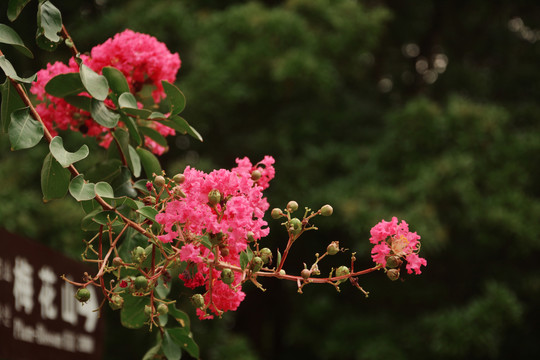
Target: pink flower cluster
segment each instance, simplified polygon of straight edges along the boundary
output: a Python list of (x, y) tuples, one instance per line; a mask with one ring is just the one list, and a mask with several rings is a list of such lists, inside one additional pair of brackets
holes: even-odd
[[(164, 234), (158, 237), (163, 242), (180, 241), (180, 260), (188, 262), (192, 271), (180, 275), (186, 286), (193, 288), (204, 285), (207, 291), (204, 297), (209, 309), (218, 315), (222, 311), (236, 310), (246, 295), (240, 290), (241, 277), (237, 275), (230, 287), (219, 279), (220, 271), (208, 265), (215, 259), (215, 255), (202, 242), (205, 237), (223, 236), (220, 242), (219, 261), (236, 266), (240, 265), (240, 253), (247, 248), (248, 236), (252, 236), (256, 241), (269, 233), (267, 222), (262, 219), (269, 205), (261, 192), (268, 186), (268, 182), (274, 177), (275, 171), (273, 167), (274, 159), (267, 155), (263, 160), (253, 166), (248, 158), (236, 159), (238, 166), (229, 171), (224, 169), (215, 170), (208, 174), (189, 167), (184, 170), (185, 182), (178, 186), (186, 196), (180, 199), (168, 202), (164, 210), (156, 216), (156, 221), (163, 225)], [(210, 192), (218, 190), (222, 199), (215, 207), (210, 205), (208, 196)], [(259, 170), (263, 175), (254, 181), (252, 177), (253, 170)], [(212, 318), (205, 312), (199, 309), (197, 311), (200, 318)]]
[[(179, 56), (169, 52), (165, 45), (153, 37), (148, 35), (126, 30), (92, 49), (89, 56), (84, 55), (80, 56), (86, 66), (99, 73), (107, 66), (112, 66), (120, 70), (126, 78), (132, 93), (138, 93), (142, 88), (147, 83), (155, 85), (152, 95), (156, 102), (165, 95), (161, 82), (163, 80), (174, 82), (181, 63)], [(47, 65), (46, 69), (40, 70), (37, 74), (37, 81), (32, 84), (30, 91), (42, 102), (35, 107), (53, 136), (57, 134), (57, 130), (65, 130), (69, 129), (79, 131), (85, 135), (96, 137), (101, 146), (107, 148), (112, 140), (112, 136), (109, 129), (100, 125), (91, 118), (91, 114), (67, 103), (64, 99), (55, 97), (46, 93), (45, 86), (49, 80), (60, 74), (79, 72), (79, 67), (72, 57), (67, 65), (60, 62)], [(150, 126), (164, 136), (175, 135), (175, 130), (153, 121)], [(145, 144), (154, 153), (161, 155), (167, 149), (145, 136)], [(115, 106), (108, 99), (105, 103), (111, 107)], [(124, 127), (124, 123), (120, 122), (118, 127)], [(85, 92), (79, 95), (89, 96)]]
[(417, 274), (421, 274), (420, 266), (426, 266), (428, 262), (424, 259), (419, 257), (418, 253), (420, 245), (419, 241), (420, 237), (416, 232), (410, 232), (408, 224), (403, 220), (398, 225), (398, 219), (394, 216), (390, 222), (383, 220), (373, 227), (370, 232), (371, 236), (370, 241), (374, 246), (371, 252), (373, 261), (386, 267), (387, 258), (393, 254), (403, 259), (407, 262), (406, 268), (409, 274), (413, 274), (413, 270)]

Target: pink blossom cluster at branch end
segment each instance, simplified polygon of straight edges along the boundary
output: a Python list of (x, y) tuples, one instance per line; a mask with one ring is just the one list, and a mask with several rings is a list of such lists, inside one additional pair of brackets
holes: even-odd
[(426, 259), (419, 257), (418, 252), (420, 249), (419, 235), (415, 232), (410, 232), (408, 224), (403, 219), (400, 224), (395, 216), (390, 222), (383, 220), (373, 227), (370, 232), (371, 236), (370, 241), (374, 246), (371, 252), (374, 262), (386, 267), (388, 257), (395, 255), (407, 262), (406, 269), (409, 274), (421, 274), (420, 267), (428, 265)]

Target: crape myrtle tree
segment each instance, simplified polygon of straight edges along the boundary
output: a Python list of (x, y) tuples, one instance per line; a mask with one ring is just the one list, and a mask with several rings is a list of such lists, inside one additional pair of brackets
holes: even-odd
[[(80, 288), (74, 296), (81, 302), (87, 302), (92, 294), (87, 288), (94, 285), (104, 296), (97, 312), (106, 306), (119, 311), (122, 324), (129, 328), (146, 327), (157, 334), (155, 345), (140, 357), (147, 359), (160, 358), (179, 359), (184, 351), (197, 359), (201, 353), (192, 333), (190, 318), (170, 292), (172, 278), (180, 277), (184, 287), (194, 290), (190, 300), (199, 320), (212, 319), (237, 309), (246, 296), (242, 289), (248, 282), (265, 292), (263, 278), (275, 278), (295, 283), (299, 294), (311, 284), (329, 284), (339, 292), (342, 283), (349, 283), (368, 296), (359, 281), (359, 276), (380, 270), (393, 282), (408, 274), (420, 274), (427, 261), (418, 255), (420, 248), (419, 235), (409, 230), (409, 225), (396, 217), (378, 222), (365, 238), (371, 245), (372, 263), (366, 268), (343, 244), (347, 239), (330, 239), (303, 262), (302, 270), (287, 273), (285, 268), (291, 261), (290, 250), (303, 234), (317, 229), (317, 217), (333, 215), (333, 206), (324, 205), (315, 210), (300, 207), (293, 199), (271, 211), (271, 217), (284, 226), (285, 241), (280, 248), (272, 250), (262, 244), (269, 231), (264, 215), (270, 206), (263, 193), (275, 175), (274, 158), (266, 155), (255, 164), (246, 157), (236, 158), (236, 167), (205, 172), (188, 166), (172, 174), (164, 172), (158, 158), (170, 149), (166, 138), (180, 133), (202, 142), (201, 134), (181, 116), (186, 104), (185, 96), (174, 84), (181, 62), (180, 57), (152, 36), (126, 29), (83, 53), (62, 21), (61, 12), (51, 1), (32, 1), (37, 9), (36, 42), (40, 49), (51, 52), (65, 46), (71, 55), (64, 61), (52, 62), (32, 76), (20, 76), (16, 65), (0, 52), (0, 67), (7, 78), (2, 85), (1, 130), (7, 134), (12, 151), (27, 151), (43, 141), (47, 145), (41, 168), (40, 181), (43, 201), (47, 202), (70, 195), (83, 209), (82, 228), (86, 233), (81, 258), (97, 266), (95, 272), (82, 274), (79, 280), (62, 279)], [(14, 29), (3, 22), (0, 26), (0, 42), (31, 58), (33, 53)], [(15, 22), (22, 11), (30, 11), (29, 0), (9, 0), (6, 18)], [(294, 73), (295, 64), (304, 60), (305, 54), (290, 53), (291, 64), (285, 64), (284, 74)], [(89, 166), (79, 162), (91, 157), (104, 148), (107, 155)], [(76, 132), (80, 138), (67, 149), (63, 139), (68, 132)], [(349, 253), (342, 265), (327, 264), (327, 259)], [(91, 151), (81, 138), (94, 140), (99, 147)], [(354, 9), (344, 3), (336, 17)], [(271, 14), (270, 22), (279, 21), (284, 14)], [(291, 18), (291, 31), (303, 24)], [(234, 87), (234, 79), (224, 78), (228, 82)], [(342, 51), (346, 44), (341, 44), (336, 51)], [(332, 81), (330, 70), (325, 81)]]

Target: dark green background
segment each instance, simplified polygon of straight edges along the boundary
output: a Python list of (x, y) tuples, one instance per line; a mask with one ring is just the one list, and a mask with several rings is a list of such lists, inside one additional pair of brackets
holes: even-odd
[[(266, 154), (276, 157), (276, 176), (267, 192), (272, 207), (283, 207), (291, 199), (315, 209), (328, 202), (335, 208), (333, 217), (315, 220), (321, 230), (306, 234), (291, 252), (288, 273), (296, 273), (332, 240), (356, 252), (359, 265), (371, 267), (369, 231), (376, 222), (396, 216), (407, 221), (422, 237), (422, 253), (429, 263), (422, 276), (407, 276), (404, 281), (391, 282), (380, 272), (359, 279), (371, 296), (366, 300), (358, 290), (343, 285), (340, 295), (331, 286), (308, 286), (300, 296), (294, 284), (268, 280), (266, 294), (246, 284), (247, 297), (237, 312), (215, 321), (193, 321), (194, 335), (202, 348), (202, 359), (490, 359), (524, 358), (537, 352), (540, 282), (538, 267), (540, 240), (539, 158), (540, 154), (540, 71), (540, 15), (536, 1), (354, 1), (350, 0), (240, 1), (107, 0), (95, 1), (55, 0), (54, 4), (62, 10), (65, 24), (82, 52), (127, 28), (154, 35), (183, 59), (177, 83), (189, 100), (184, 115), (206, 140), (201, 145), (184, 136), (169, 140), (171, 150), (162, 159), (171, 175), (189, 164), (205, 170), (234, 167), (234, 158), (248, 156), (256, 162)], [(0, 226), (44, 242), (75, 257), (80, 248), (78, 205), (69, 200), (40, 204), (39, 169), (46, 147), (9, 154), (6, 136), (1, 136), (0, 189)], [(139, 359), (155, 336), (127, 330), (110, 326), (106, 359)], [(68, 59), (66, 48), (28, 61), (6, 47), (5, 52), (22, 75), (28, 76), (51, 61)], [(26, 41), (35, 33), (35, 0), (13, 25)], [(273, 248), (285, 246), (285, 231), (268, 216), (272, 234), (262, 242)], [(345, 255), (327, 266), (350, 262)], [(4, 2), (0, 5), (1, 22), (6, 24)], [(107, 314), (113, 325), (118, 314)]]

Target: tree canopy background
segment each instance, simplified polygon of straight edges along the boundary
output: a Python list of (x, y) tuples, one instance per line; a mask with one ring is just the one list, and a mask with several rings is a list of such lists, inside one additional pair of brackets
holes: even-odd
[[(296, 285), (265, 280), (266, 293), (245, 285), (248, 296), (237, 312), (211, 322), (194, 322), (194, 336), (201, 346), (204, 359), (381, 359), (436, 358), (503, 359), (533, 354), (538, 336), (540, 276), (537, 266), (540, 243), (539, 159), (540, 155), (540, 73), (537, 66), (540, 53), (540, 14), (535, 1), (364, 1), (342, 0), (233, 1), (116, 0), (77, 1), (55, 0), (66, 26), (82, 52), (127, 28), (155, 36), (181, 57), (183, 63), (176, 83), (189, 99), (185, 115), (206, 139), (199, 145), (180, 135), (170, 143), (171, 150), (165, 156), (165, 167), (172, 175), (188, 164), (205, 170), (234, 166), (234, 158), (246, 156), (257, 162), (265, 153), (276, 157), (276, 176), (267, 192), (272, 207), (284, 207), (289, 199), (315, 209), (328, 202), (334, 206), (334, 216), (316, 221), (320, 231), (308, 233), (292, 249), (288, 273), (298, 272), (333, 240), (357, 253), (359, 265), (371, 267), (369, 229), (380, 220), (396, 216), (407, 221), (422, 237), (422, 252), (429, 264), (421, 276), (409, 276), (402, 282), (389, 282), (381, 272), (360, 278), (361, 285), (371, 293), (367, 300), (354, 288), (343, 286), (340, 295), (331, 287), (307, 285), (302, 296), (296, 293)], [(76, 257), (81, 247), (77, 204), (69, 200), (40, 204), (39, 175), (41, 156), (36, 150), (8, 153), (7, 139), (2, 135), (0, 171), (0, 226), (47, 243)], [(140, 358), (155, 335), (110, 327), (106, 359)], [(53, 60), (67, 61), (69, 54), (66, 49), (31, 60), (17, 57), (20, 73), (31, 73)], [(35, 33), (33, 13), (27, 10), (12, 26), (28, 40)], [(272, 248), (285, 247), (285, 231), (268, 216), (272, 234), (262, 242)], [(177, 283), (179, 302), (187, 299)], [(117, 324), (117, 313), (107, 317)], [(60, 212), (74, 217), (59, 219)], [(0, 9), (3, 23), (6, 3)]]

